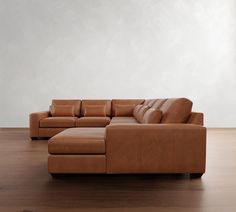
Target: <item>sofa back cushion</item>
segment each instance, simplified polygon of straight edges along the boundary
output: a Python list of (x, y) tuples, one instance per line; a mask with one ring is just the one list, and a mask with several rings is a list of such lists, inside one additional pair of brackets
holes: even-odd
[(164, 102), (160, 108), (160, 109), (162, 112), (162, 116), (161, 123), (186, 123), (187, 120), (191, 112), (192, 107), (192, 103), (189, 99), (183, 98), (177, 98), (175, 99), (168, 99)]
[[(111, 112), (112, 116), (116, 116), (117, 110), (120, 111), (121, 111), (121, 107), (119, 106), (123, 105), (127, 107), (129, 107), (129, 110), (127, 108), (126, 113), (122, 108), (122, 112), (123, 116), (133, 116), (132, 112), (131, 114), (131, 110), (130, 107), (133, 110), (136, 105), (141, 104), (145, 101), (142, 99), (113, 99), (112, 102), (112, 107)], [(120, 113), (121, 112), (117, 113), (120, 114)], [(118, 110), (117, 108), (118, 106)]]
[(156, 99), (156, 100), (152, 106), (151, 107), (155, 109), (160, 109), (163, 104), (168, 100), (166, 99)]
[(139, 110), (141, 109), (143, 105), (139, 104), (140, 105), (136, 105), (133, 111), (133, 116), (136, 118), (138, 115)]
[(149, 105), (147, 106), (152, 107), (157, 100), (158, 99), (146, 99), (143, 104), (144, 105)]
[(74, 105), (51, 105), (50, 108), (50, 112), (53, 118), (54, 117), (73, 117), (75, 116), (75, 112)]
[(51, 109), (54, 106), (60, 106), (58, 105), (69, 106), (74, 106), (74, 112), (75, 116), (79, 116), (80, 114), (81, 100), (70, 99), (66, 100), (62, 99), (54, 99), (52, 100)]
[(147, 105), (142, 105), (138, 111), (136, 112), (138, 113), (134, 113), (134, 116), (136, 120), (140, 123), (142, 123), (142, 122), (144, 115), (146, 112), (150, 107)]
[[(111, 100), (107, 100), (90, 99), (86, 100), (82, 100), (81, 111), (81, 116), (85, 116), (85, 110), (86, 106), (104, 106), (105, 108), (105, 116), (110, 116), (111, 114)], [(101, 108), (97, 107), (96, 109), (94, 108), (89, 108), (90, 112), (92, 112), (94, 115), (94, 117), (99, 116), (101, 116)], [(90, 111), (93, 109), (94, 109), (94, 111)]]
[(115, 112), (115, 116), (118, 117), (128, 117), (126, 116), (131, 117), (133, 116), (133, 112), (135, 105), (116, 105)]
[(105, 117), (106, 115), (106, 109), (105, 105), (87, 105), (85, 106), (84, 117)]
[(155, 124), (160, 123), (162, 115), (162, 111), (157, 109), (151, 108), (149, 108), (144, 114), (143, 119), (142, 117), (141, 123), (148, 124)]

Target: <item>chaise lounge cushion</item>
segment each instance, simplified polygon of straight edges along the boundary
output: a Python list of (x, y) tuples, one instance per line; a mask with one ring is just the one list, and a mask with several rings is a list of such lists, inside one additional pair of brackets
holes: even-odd
[(108, 117), (81, 117), (76, 120), (76, 127), (103, 127), (107, 126), (110, 122), (110, 118)]
[(130, 124), (128, 123), (132, 124), (136, 124), (138, 123), (136, 119), (133, 117), (113, 117), (111, 120), (110, 124)]
[(104, 154), (105, 152), (105, 128), (70, 128), (72, 129), (67, 129), (51, 138), (48, 143), (48, 150), (50, 154)]
[(47, 117), (49, 118), (45, 118), (41, 120), (40, 121), (40, 127), (45, 128), (50, 127), (55, 128), (53, 127), (58, 127), (62, 128), (67, 127), (75, 127), (75, 123), (77, 118), (75, 117)]

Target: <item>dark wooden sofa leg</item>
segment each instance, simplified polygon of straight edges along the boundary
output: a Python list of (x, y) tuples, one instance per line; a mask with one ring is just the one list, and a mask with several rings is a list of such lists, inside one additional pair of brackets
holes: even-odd
[(190, 173), (190, 178), (194, 178), (193, 179), (197, 178), (201, 178), (203, 174), (204, 173)]

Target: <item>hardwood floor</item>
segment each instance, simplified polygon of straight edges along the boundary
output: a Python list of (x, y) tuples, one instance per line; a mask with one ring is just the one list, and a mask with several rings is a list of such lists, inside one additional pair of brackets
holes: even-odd
[(29, 138), (27, 129), (0, 129), (0, 212), (6, 212), (11, 211), (38, 212), (45, 211), (54, 212), (70, 211), (68, 212), (83, 211), (160, 211), (168, 212), (172, 211), (181, 212), (187, 212), (191, 211), (198, 212), (212, 211), (217, 212), (232, 212), (236, 211), (236, 129), (208, 129), (207, 152), (207, 171), (201, 179), (191, 179), (186, 175), (83, 175), (67, 176), (60, 179), (52, 179), (47, 170), (47, 140), (31, 141)]

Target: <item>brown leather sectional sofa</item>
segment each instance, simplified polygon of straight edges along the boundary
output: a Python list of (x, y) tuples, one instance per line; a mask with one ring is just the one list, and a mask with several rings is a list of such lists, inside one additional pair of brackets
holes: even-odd
[(68, 173), (189, 173), (195, 176), (201, 176), (205, 171), (206, 145), (206, 129), (203, 125), (203, 113), (192, 112), (192, 102), (185, 98), (178, 98), (176, 99), (125, 99), (103, 100), (53, 100), (49, 111), (34, 113), (30, 114), (30, 135), (31, 139), (43, 137), (51, 137), (48, 143), (48, 149), (49, 153), (48, 162), (48, 169), (51, 174)]

